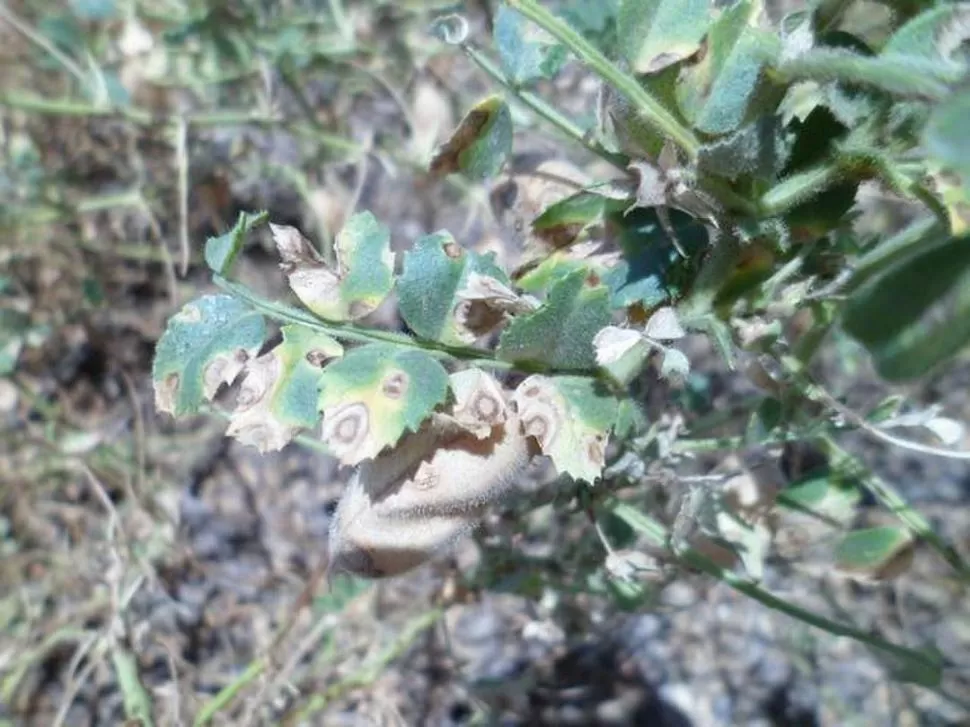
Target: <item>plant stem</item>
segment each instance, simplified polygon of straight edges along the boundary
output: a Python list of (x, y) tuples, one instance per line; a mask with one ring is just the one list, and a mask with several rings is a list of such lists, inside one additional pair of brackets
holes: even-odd
[(588, 140), (584, 131), (576, 124), (562, 114), (538, 94), (512, 84), (495, 64), (483, 53), (469, 44), (463, 44), (462, 48), (471, 60), (492, 79), (512, 94), (522, 103), (543, 119), (558, 129), (565, 135), (581, 145), (589, 151), (621, 170), (626, 171), (629, 160), (622, 155), (611, 152), (600, 145)]
[[(935, 674), (939, 672), (939, 664), (925, 653), (883, 640), (867, 632), (845, 623), (835, 621), (800, 606), (791, 603), (721, 567), (707, 557), (692, 549), (688, 549), (680, 554), (685, 563), (720, 580), (733, 589), (771, 608), (810, 625), (836, 635), (848, 637), (931, 671)], [(603, 506), (652, 541), (657, 546), (669, 549), (669, 530), (658, 521), (628, 504), (614, 499)]]
[(839, 181), (841, 170), (831, 162), (827, 162), (792, 175), (764, 194), (759, 201), (759, 206), (762, 216), (769, 217), (777, 216), (802, 203)]
[(406, 334), (362, 327), (349, 323), (325, 321), (294, 307), (268, 300), (255, 295), (244, 286), (217, 275), (212, 275), (216, 285), (249, 304), (255, 309), (276, 320), (305, 326), (337, 338), (364, 343), (387, 343), (421, 350), (437, 358), (462, 360), (472, 364), (503, 370), (509, 370), (522, 365), (495, 359), (488, 356), (486, 351), (472, 348), (449, 346), (431, 341), (418, 340)]
[(662, 135), (673, 140), (687, 155), (691, 161), (696, 159), (700, 145), (692, 131), (684, 126), (678, 119), (644, 89), (636, 79), (623, 71), (564, 21), (558, 18), (535, 0), (506, 0), (506, 4), (534, 22), (552, 35), (570, 50), (605, 81), (630, 100), (648, 123), (652, 124)]

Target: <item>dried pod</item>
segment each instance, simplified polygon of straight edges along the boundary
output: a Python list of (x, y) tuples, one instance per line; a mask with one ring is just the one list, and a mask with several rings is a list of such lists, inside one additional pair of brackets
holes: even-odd
[(529, 455), (526, 438), (521, 435), (517, 419), (493, 427), (488, 437), (480, 438), (470, 433), (449, 417), (434, 415), (419, 432), (405, 436), (394, 449), (359, 466), (336, 510), (330, 533), (330, 572), (349, 572), (359, 576), (374, 578), (398, 575), (415, 567), (448, 548), (473, 529), (489, 504), (496, 502), (512, 486), (515, 477), (527, 464)]

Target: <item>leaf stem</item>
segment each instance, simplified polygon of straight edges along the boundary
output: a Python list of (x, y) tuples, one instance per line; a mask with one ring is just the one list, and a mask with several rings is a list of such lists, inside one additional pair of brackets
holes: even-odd
[[(720, 580), (733, 589), (775, 610), (815, 627), (836, 635), (848, 637), (931, 671), (936, 675), (939, 671), (939, 665), (926, 653), (887, 641), (846, 623), (835, 621), (810, 610), (787, 601), (780, 597), (720, 566), (710, 559), (693, 549), (688, 549), (679, 554), (685, 563)], [(669, 548), (669, 531), (660, 522), (640, 511), (631, 505), (615, 499), (606, 503), (605, 507), (633, 528), (649, 538), (658, 547)]]
[(276, 320), (305, 326), (337, 338), (364, 343), (386, 343), (418, 349), (438, 358), (459, 359), (475, 365), (505, 370), (511, 369), (517, 365), (489, 357), (485, 351), (472, 348), (449, 346), (431, 341), (419, 340), (403, 333), (361, 327), (351, 323), (325, 321), (291, 306), (268, 300), (254, 294), (243, 285), (214, 274), (213, 279), (216, 285), (247, 303), (260, 312)]
[(510, 82), (496, 64), (483, 53), (466, 42), (461, 47), (471, 60), (494, 81), (503, 87), (524, 105), (561, 132), (588, 150), (622, 171), (627, 172), (628, 160), (625, 156), (611, 152), (601, 145), (586, 139), (586, 133), (576, 123), (566, 117), (539, 95)]
[(636, 78), (624, 72), (567, 23), (554, 15), (535, 0), (506, 0), (506, 4), (534, 22), (560, 41), (598, 75), (631, 101), (647, 122), (651, 124), (664, 136), (673, 140), (687, 155), (692, 162), (697, 158), (700, 145), (692, 131), (684, 126), (677, 118), (643, 88)]

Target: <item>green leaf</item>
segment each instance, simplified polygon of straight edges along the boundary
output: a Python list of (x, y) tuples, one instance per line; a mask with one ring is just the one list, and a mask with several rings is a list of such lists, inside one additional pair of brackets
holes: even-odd
[(884, 526), (857, 530), (846, 534), (835, 547), (835, 565), (839, 570), (847, 573), (883, 579), (897, 575), (908, 563), (913, 543), (912, 535), (906, 528), (894, 526)]
[(702, 40), (711, 20), (711, 0), (621, 0), (618, 22), (618, 30), (621, 50), (633, 69), (640, 74), (654, 73), (693, 55), (700, 49)]
[(591, 191), (583, 190), (546, 207), (541, 214), (532, 221), (532, 230), (535, 235), (556, 249), (570, 244), (588, 227), (602, 223), (607, 215), (619, 212), (629, 207), (632, 200), (626, 199), (616, 199)]
[(511, 113), (508, 106), (500, 96), (491, 96), (477, 104), (468, 112), (450, 138), (436, 152), (430, 164), (430, 172), (437, 177), (461, 171), (471, 179), (480, 180), (495, 176), (500, 172), (511, 154), (513, 130)]
[(496, 13), (494, 27), (494, 42), (499, 55), (502, 68), (508, 80), (516, 87), (540, 78), (551, 78), (559, 70), (566, 58), (566, 49), (550, 34), (514, 10), (503, 4)]
[(766, 115), (728, 135), (705, 144), (700, 149), (697, 162), (698, 171), (732, 180), (747, 177), (762, 181), (772, 180), (778, 176), (787, 163), (791, 150), (791, 144), (781, 125), (781, 119), (775, 115)]
[(317, 407), (319, 379), (326, 361), (343, 355), (343, 347), (331, 337), (300, 325), (289, 325), (282, 328), (283, 341), (271, 350), (246, 364), (235, 408), (231, 414), (227, 435), (235, 438), (244, 444), (254, 446), (261, 452), (281, 450), (301, 430), (315, 427), (320, 417)]
[(524, 434), (535, 437), (542, 452), (551, 459), (558, 472), (591, 484), (601, 475), (605, 460), (605, 452), (610, 430), (616, 421), (618, 402), (599, 382), (587, 377), (532, 375), (519, 385), (513, 395)]
[(211, 237), (206, 241), (204, 251), (204, 259), (209, 268), (215, 273), (223, 276), (228, 275), (237, 256), (245, 243), (247, 233), (256, 227), (264, 223), (268, 218), (268, 212), (251, 213), (243, 211), (239, 215), (235, 224), (231, 230), (224, 234), (217, 237)]
[(511, 361), (539, 361), (556, 368), (567, 369), (589, 369), (595, 367), (596, 361), (592, 341), (597, 332), (610, 323), (609, 292), (605, 285), (589, 285), (587, 270), (577, 270), (563, 277), (551, 287), (547, 300), (538, 310), (515, 318), (501, 336), (498, 352), (500, 359)]
[(845, 482), (829, 473), (819, 475), (811, 475), (804, 479), (792, 484), (778, 494), (778, 503), (786, 509), (805, 513), (837, 527), (849, 524), (855, 516), (857, 507), (862, 498), (862, 493), (854, 484)]
[(264, 318), (238, 299), (228, 295), (208, 295), (185, 304), (180, 311), (169, 319), (167, 327), (156, 347), (152, 375), (157, 409), (177, 417), (197, 412), (203, 400), (211, 400), (223, 383), (230, 385), (242, 370), (244, 365), (261, 347), (266, 333)]
[(885, 57), (895, 56), (923, 60), (931, 64), (941, 64), (957, 72), (966, 70), (966, 64), (957, 56), (962, 43), (970, 37), (970, 6), (966, 3), (956, 2), (954, 3), (940, 3), (934, 8), (929, 9), (910, 20), (896, 31), (884, 45), (881, 54)]
[(842, 323), (845, 330), (868, 350), (880, 375), (890, 381), (914, 380), (956, 355), (970, 343), (970, 237), (952, 238), (931, 233), (917, 252), (898, 261), (854, 291), (845, 304)]
[(423, 351), (386, 344), (370, 344), (350, 351), (341, 359), (327, 366), (319, 379), (318, 409), (323, 412), (323, 439), (343, 464), (352, 465), (374, 457), (386, 447), (395, 444), (406, 431), (416, 431), (436, 406), (446, 398), (449, 382), (447, 372), (436, 359)]
[(472, 302), (461, 297), (461, 293), (467, 287), (471, 273), (480, 273), (508, 285), (508, 277), (495, 263), (493, 254), (481, 255), (460, 247), (448, 232), (442, 231), (420, 238), (404, 256), (402, 272), (397, 281), (400, 314), (410, 328), (421, 337), (450, 345), (463, 345), (472, 343), (483, 333), (470, 324), (468, 313)]
[(747, 117), (748, 109), (757, 89), (764, 64), (774, 50), (777, 40), (755, 26), (759, 3), (743, 0), (728, 9), (715, 21), (708, 34), (706, 51), (698, 62), (683, 73), (677, 88), (680, 107), (685, 116), (697, 129), (710, 134), (726, 134), (740, 127)]
[(306, 238), (296, 228), (271, 224), (272, 233), (281, 257), (281, 267), (287, 275), (291, 287), (303, 304), (322, 319), (337, 321), (355, 320), (370, 314), (382, 303), (393, 287), (394, 257), (390, 249), (390, 232), (369, 212), (365, 211), (352, 215), (337, 236), (335, 246), (336, 264), (332, 267), (324, 261)]
[(927, 153), (944, 166), (960, 175), (964, 187), (970, 184), (970, 134), (966, 128), (970, 117), (970, 88), (965, 88), (960, 91), (952, 94), (940, 104), (933, 108), (923, 133), (923, 143)]

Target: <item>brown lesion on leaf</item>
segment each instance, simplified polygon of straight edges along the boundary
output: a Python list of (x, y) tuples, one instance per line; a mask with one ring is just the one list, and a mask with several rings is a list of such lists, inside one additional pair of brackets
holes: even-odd
[(367, 301), (361, 300), (357, 300), (350, 303), (348, 310), (349, 315), (352, 320), (356, 320), (365, 316), (372, 312), (374, 308), (373, 304)]
[(240, 413), (253, 407), (265, 397), (279, 377), (280, 362), (278, 357), (275, 353), (271, 352), (254, 360), (246, 369), (244, 378), (236, 399), (236, 413)]
[(407, 374), (400, 370), (390, 373), (383, 381), (381, 387), (382, 393), (387, 397), (395, 400), (400, 399), (406, 395), (409, 383), (409, 378)]
[(231, 385), (243, 370), (250, 357), (249, 353), (244, 349), (238, 349), (231, 354), (221, 354), (214, 356), (203, 369), (203, 391), (206, 399), (212, 399), (222, 384)]
[(435, 154), (431, 161), (429, 171), (433, 176), (442, 176), (460, 171), (460, 155), (478, 139), (491, 119), (492, 112), (478, 108), (473, 108), (466, 115), (450, 138), (436, 150)]
[(463, 342), (467, 344), (473, 343), (476, 339), (492, 331), (505, 320), (506, 314), (502, 311), (492, 307), (485, 301), (460, 300), (454, 309), (454, 318)]
[(159, 411), (172, 414), (175, 410), (176, 404), (176, 399), (180, 383), (180, 378), (178, 373), (172, 372), (164, 377), (161, 381), (154, 381), (156, 407)]
[(324, 411), (322, 433), (322, 438), (333, 450), (338, 457), (346, 463), (354, 463), (360, 460), (355, 457), (355, 452), (362, 446), (370, 431), (370, 415), (367, 406), (362, 402), (358, 401)]
[(586, 446), (586, 453), (589, 460), (598, 467), (605, 466), (605, 442), (604, 438), (600, 433), (588, 439)]
[(456, 242), (449, 242), (443, 245), (443, 250), (446, 256), (452, 259), (461, 259), (464, 254), (464, 250)]
[(309, 365), (318, 368), (323, 368), (328, 360), (334, 357), (333, 356), (324, 351), (317, 349), (311, 349), (305, 355), (305, 359)]
[(477, 391), (468, 406), (471, 410), (481, 421), (491, 423), (499, 420), (503, 409), (502, 403), (489, 393), (484, 391)]

